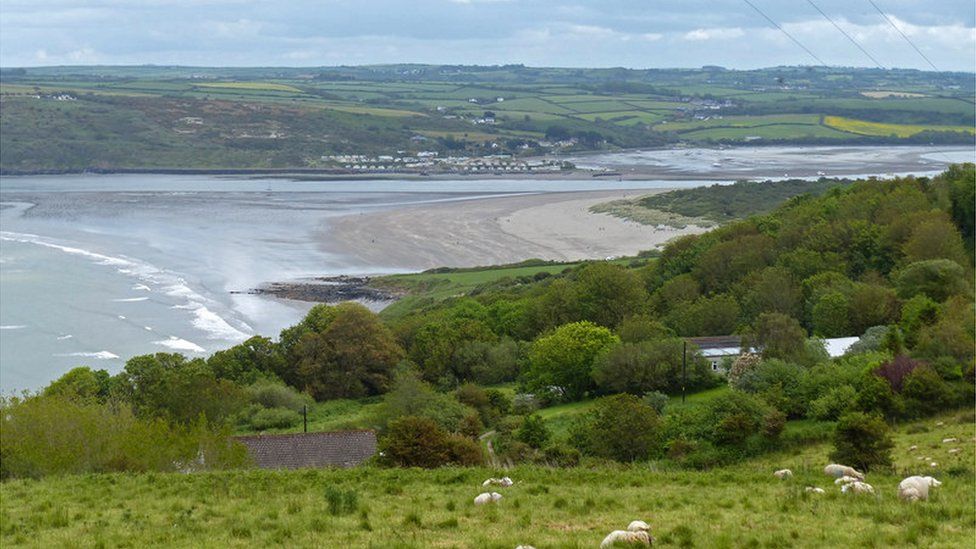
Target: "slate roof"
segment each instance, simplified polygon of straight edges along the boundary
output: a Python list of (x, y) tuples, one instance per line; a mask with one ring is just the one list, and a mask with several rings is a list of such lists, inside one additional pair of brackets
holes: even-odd
[(251, 458), (260, 469), (286, 469), (340, 467), (351, 467), (361, 464), (375, 454), (377, 450), (376, 432), (369, 430), (328, 432), (239, 436), (234, 439), (245, 445)]
[(705, 351), (709, 349), (722, 349), (735, 348), (737, 353), (741, 346), (741, 336), (719, 336), (697, 337), (691, 337), (685, 338), (688, 342), (697, 346), (701, 351)]

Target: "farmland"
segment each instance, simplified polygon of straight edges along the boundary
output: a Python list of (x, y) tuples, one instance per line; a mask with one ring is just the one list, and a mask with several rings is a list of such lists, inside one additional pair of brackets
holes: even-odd
[[(791, 546), (964, 547), (973, 540), (972, 502), (975, 496), (972, 410), (946, 414), (921, 422), (902, 425), (895, 436), (895, 469), (868, 474), (867, 480), (878, 490), (875, 496), (845, 496), (819, 471), (828, 460), (829, 444), (815, 444), (763, 456), (735, 465), (704, 472), (665, 468), (653, 464), (613, 465), (594, 463), (590, 466), (563, 470), (524, 465), (504, 472), (516, 481), (497, 506), (482, 508), (471, 505), (483, 479), (500, 472), (482, 468), (443, 468), (436, 470), (366, 468), (283, 472), (235, 471), (189, 474), (105, 474), (8, 481), (0, 485), (0, 539), (5, 547), (36, 546), (132, 546), (165, 544), (178, 547), (241, 547), (254, 545), (396, 547), (512, 547), (525, 543), (541, 547), (595, 547), (607, 533), (639, 518), (650, 522), (656, 545), (690, 547), (786, 547)], [(896, 483), (908, 474), (931, 474), (944, 481), (929, 501), (911, 504), (896, 499)], [(922, 464), (908, 448), (913, 444), (940, 464), (935, 468)], [(941, 440), (947, 437), (961, 438), (962, 453), (952, 457)], [(777, 481), (770, 472), (783, 466), (794, 470), (795, 479)], [(823, 486), (828, 492), (820, 496), (803, 492), (806, 485)], [(352, 494), (353, 505), (337, 505), (337, 493)]]
[(424, 151), (474, 156), (500, 153), (527, 156), (591, 150), (667, 146), (676, 144), (775, 143), (810, 144), (927, 143), (972, 143), (974, 85), (969, 74), (890, 71), (884, 74), (854, 69), (801, 70), (788, 67), (749, 71), (560, 69), (513, 67), (388, 66), (287, 69), (144, 67), (53, 67), (4, 70), (0, 76), (0, 121), (4, 125), (0, 171), (13, 172), (192, 168), (196, 169), (331, 168), (320, 160), (323, 155), (413, 153)]

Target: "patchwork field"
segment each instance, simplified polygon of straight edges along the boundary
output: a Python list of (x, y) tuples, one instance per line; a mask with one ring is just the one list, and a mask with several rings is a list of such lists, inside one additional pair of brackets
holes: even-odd
[[(973, 468), (973, 413), (971, 409), (900, 427), (896, 440), (894, 470), (869, 473), (866, 480), (876, 489), (876, 496), (845, 495), (820, 471), (828, 461), (829, 445), (817, 444), (705, 472), (668, 469), (653, 464), (628, 466), (595, 463), (574, 469), (519, 467), (502, 472), (482, 468), (305, 470), (288, 472), (240, 471), (186, 474), (96, 475), (9, 481), (0, 484), (0, 540), (4, 547), (109, 546), (233, 547), (283, 545), (294, 547), (466, 547), (511, 548), (521, 544), (560, 548), (595, 547), (607, 533), (639, 518), (650, 523), (656, 546), (701, 547), (969, 547), (976, 536), (972, 503), (976, 497), (976, 479)], [(927, 502), (905, 503), (897, 498), (896, 484), (906, 475), (931, 474), (943, 482)], [(502, 473), (516, 480), (514, 487), (497, 489), (504, 497), (497, 505), (476, 507), (471, 500), (482, 491), (481, 480)], [(958, 437), (962, 452), (952, 456), (942, 438)], [(784, 467), (792, 469), (796, 477), (783, 482), (770, 473)], [(826, 495), (805, 493), (807, 485), (824, 487)], [(917, 457), (927, 457), (939, 464), (933, 468)]]

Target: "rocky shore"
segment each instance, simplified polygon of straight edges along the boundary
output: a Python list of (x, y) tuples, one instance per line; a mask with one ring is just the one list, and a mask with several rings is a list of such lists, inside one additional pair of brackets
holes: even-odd
[(398, 299), (402, 295), (388, 290), (375, 288), (369, 285), (371, 277), (341, 276), (320, 277), (290, 282), (276, 282), (260, 287), (244, 291), (235, 291), (230, 293), (273, 296), (278, 298), (317, 303), (336, 303), (346, 301), (362, 301), (375, 302), (392, 301)]

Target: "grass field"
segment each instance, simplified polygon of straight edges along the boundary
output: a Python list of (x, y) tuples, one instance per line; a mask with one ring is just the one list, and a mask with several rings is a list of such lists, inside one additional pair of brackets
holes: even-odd
[(898, 137), (908, 137), (924, 131), (947, 131), (973, 133), (976, 129), (964, 126), (945, 126), (898, 124), (879, 123), (834, 116), (824, 116), (824, 125), (843, 131), (862, 135), (883, 136), (894, 135)]
[(289, 85), (271, 82), (216, 82), (214, 83), (208, 83), (198, 84), (199, 87), (210, 88), (222, 88), (238, 90), (278, 91), (298, 93), (304, 93), (301, 89)]
[[(5, 547), (98, 547), (111, 546), (236, 547), (282, 545), (293, 547), (432, 547), (511, 548), (521, 544), (557, 548), (594, 548), (609, 531), (624, 528), (634, 518), (650, 522), (656, 546), (717, 548), (730, 547), (972, 547), (974, 538), (973, 412), (945, 415), (901, 428), (896, 437), (895, 471), (869, 473), (866, 480), (876, 488), (876, 496), (850, 496), (842, 493), (820, 471), (828, 461), (829, 445), (819, 444), (705, 472), (674, 470), (653, 463), (632, 466), (599, 464), (572, 469), (518, 467), (503, 472), (517, 481), (514, 487), (499, 489), (504, 498), (495, 506), (475, 507), (471, 499), (482, 491), (481, 480), (502, 472), (482, 468), (313, 470), (284, 472), (236, 471), (191, 474), (113, 474), (7, 481), (0, 485), (0, 542)], [(927, 502), (903, 503), (896, 498), (896, 485), (902, 477), (915, 473), (936, 475), (943, 483)], [(952, 458), (942, 438), (959, 437), (962, 452)], [(773, 478), (772, 471), (785, 467), (792, 469), (796, 477), (785, 482)], [(825, 495), (805, 494), (803, 486), (818, 485), (828, 491)], [(914, 458), (921, 453), (940, 464), (935, 469)], [(336, 493), (350, 494), (353, 504), (341, 505)], [(915, 443), (920, 452), (907, 451)]]

